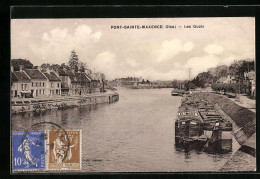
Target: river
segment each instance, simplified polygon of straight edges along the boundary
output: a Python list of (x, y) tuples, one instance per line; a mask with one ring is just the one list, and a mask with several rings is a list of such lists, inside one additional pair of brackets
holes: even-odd
[(193, 150), (182, 150), (175, 147), (174, 122), (176, 118), (178, 108), (181, 102), (181, 97), (170, 95), (171, 89), (140, 89), (136, 90), (123, 88), (118, 88), (117, 92), (119, 93), (120, 97), (119, 101), (109, 104), (101, 104), (84, 106), (76, 108), (63, 110), (52, 110), (41, 113), (36, 113), (16, 114), (12, 116), (12, 130), (28, 130), (32, 124), (51, 121), (58, 124), (63, 128), (82, 129), (82, 172), (170, 172), (193, 171), (218, 171), (231, 156), (239, 147), (239, 145), (233, 138), (232, 147), (232, 151), (224, 154), (220, 154), (216, 153), (210, 154), (203, 151)]

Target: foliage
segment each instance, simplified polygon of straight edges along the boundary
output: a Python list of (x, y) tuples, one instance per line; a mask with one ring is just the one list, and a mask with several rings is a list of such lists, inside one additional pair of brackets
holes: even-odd
[(184, 86), (186, 90), (193, 89), (197, 88), (199, 86), (197, 86), (191, 81), (185, 81), (184, 84)]
[(31, 69), (35, 66), (28, 60), (24, 59), (12, 59), (11, 62), (12, 67), (13, 65), (14, 71), (19, 71), (20, 69), (20, 65), (24, 65), (22, 66), (26, 69)]
[(68, 65), (70, 68), (77, 68), (78, 70), (78, 66), (79, 62), (78, 56), (74, 50), (72, 50), (71, 53), (69, 60)]
[(213, 77), (211, 73), (209, 72), (205, 72), (198, 74), (192, 81), (192, 83), (195, 83), (193, 84), (199, 87), (203, 87), (202, 88), (206, 87), (207, 84), (211, 84), (212, 83), (214, 78)]
[[(254, 67), (255, 63), (254, 60), (250, 59), (242, 59), (244, 60), (235, 61), (229, 66), (225, 65), (221, 65), (214, 68), (212, 68), (208, 69), (208, 72), (199, 73), (192, 81), (193, 83), (199, 87), (201, 87), (203, 88), (207, 86), (207, 84), (211, 84), (216, 83), (217, 80), (223, 77), (227, 77), (229, 75), (237, 77), (243, 77), (245, 72), (253, 71), (255, 70)], [(237, 91), (237, 89), (234, 89), (234, 85), (233, 84), (231, 85), (223, 85), (221, 86), (217, 85), (213, 86), (218, 89), (221, 88), (221, 90), (232, 91)]]
[(235, 83), (227, 83), (225, 84), (215, 83), (211, 85), (211, 86), (214, 91), (221, 91), (223, 90), (225, 92), (230, 92), (235, 93), (239, 92), (239, 84)]
[(85, 72), (85, 71), (87, 68), (87, 64), (83, 62), (79, 61), (78, 63), (78, 67), (79, 71), (84, 72)]
[(173, 88), (178, 88), (183, 87), (181, 86), (185, 83), (183, 81), (177, 80), (173, 80), (171, 84)]
[(238, 61), (235, 61), (230, 65), (229, 70), (231, 75), (238, 76), (243, 76), (244, 72), (255, 71), (254, 66), (254, 61), (250, 60), (242, 60)]
[(58, 64), (52, 64), (46, 63), (48, 64), (44, 63), (41, 65), (41, 70), (44, 72), (46, 72), (47, 69), (51, 69), (55, 71), (56, 71), (62, 67)]

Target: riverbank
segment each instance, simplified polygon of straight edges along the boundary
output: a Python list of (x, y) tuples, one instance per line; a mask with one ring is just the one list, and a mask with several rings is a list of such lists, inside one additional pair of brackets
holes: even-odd
[(255, 136), (256, 128), (256, 116), (255, 112), (251, 111), (251, 110), (241, 106), (232, 100), (222, 95), (204, 92), (202, 93), (193, 93), (201, 99), (205, 100), (211, 103), (218, 104), (219, 108), (225, 112), (230, 118), (231, 122), (235, 124), (235, 126), (233, 130), (233, 134), (236, 139), (241, 146), (234, 154), (225, 164), (219, 171), (254, 171), (256, 168), (256, 159), (255, 155), (256, 147), (256, 134)]
[(34, 111), (36, 112), (55, 109), (59, 109), (59, 110), (68, 108), (72, 108), (84, 105), (90, 104), (94, 104), (107, 103), (117, 101), (119, 100), (119, 94), (115, 92), (111, 91), (104, 93), (91, 94), (87, 95), (75, 96), (61, 96), (49, 98), (20, 98), (12, 99), (11, 104), (11, 112), (12, 114), (17, 113), (22, 113)]

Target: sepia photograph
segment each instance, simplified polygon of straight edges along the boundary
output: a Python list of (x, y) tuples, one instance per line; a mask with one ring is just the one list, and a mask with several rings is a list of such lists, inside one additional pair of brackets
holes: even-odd
[(10, 63), (11, 129), (11, 152), (10, 157), (12, 173), (90, 173), (113, 172), (256, 172), (256, 75), (255, 52), (255, 17), (204, 17), (202, 18), (72, 18), (10, 19), (11, 55)]

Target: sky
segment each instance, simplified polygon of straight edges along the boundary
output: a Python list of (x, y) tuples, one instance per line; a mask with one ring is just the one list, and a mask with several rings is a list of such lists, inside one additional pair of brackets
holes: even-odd
[[(11, 59), (21, 58), (29, 60), (36, 66), (43, 63), (58, 64), (67, 63), (71, 52), (74, 48), (78, 56), (80, 61), (84, 62), (92, 71), (104, 73), (108, 80), (130, 76), (135, 77), (140, 77), (151, 80), (171, 80), (175, 79), (184, 80), (189, 78), (189, 68), (191, 68), (191, 78), (211, 67), (215, 67), (218, 65), (230, 65), (234, 60), (247, 59), (255, 59), (255, 19), (252, 17), (234, 17), (230, 18), (111, 18), (49, 19), (11, 19)], [(118, 26), (122, 25), (162, 25), (162, 29), (112, 29), (111, 26)], [(188, 25), (193, 26), (203, 25), (205, 28), (183, 28)], [(167, 25), (176, 26), (176, 28), (166, 28)]]

